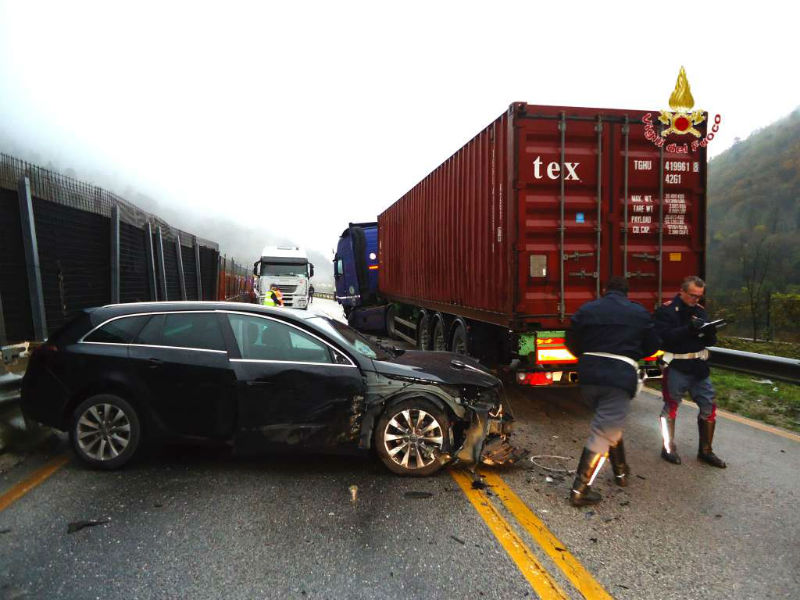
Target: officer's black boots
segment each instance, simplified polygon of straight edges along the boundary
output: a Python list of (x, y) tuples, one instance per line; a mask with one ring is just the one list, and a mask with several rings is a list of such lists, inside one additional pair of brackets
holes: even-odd
[(628, 485), (630, 470), (626, 462), (625, 452), (623, 440), (621, 438), (616, 446), (609, 447), (609, 457), (614, 475), (614, 479), (616, 484), (622, 487), (626, 487)]
[(601, 467), (604, 462), (605, 456), (591, 451), (585, 447), (579, 462), (575, 478), (570, 495), (570, 501), (573, 506), (581, 506), (597, 504), (603, 498), (600, 494), (592, 490), (590, 486)]
[(712, 444), (715, 428), (715, 421), (709, 421), (698, 417), (699, 442), (698, 459), (718, 468), (726, 468), (727, 464), (713, 453)]
[(675, 419), (661, 414), (660, 419), (663, 445), (662, 443), (661, 457), (667, 461), (677, 465), (681, 464), (681, 459), (677, 452), (676, 446), (674, 441), (675, 423)]

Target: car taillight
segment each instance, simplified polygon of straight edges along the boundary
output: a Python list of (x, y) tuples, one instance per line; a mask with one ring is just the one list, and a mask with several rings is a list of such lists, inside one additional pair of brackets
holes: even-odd
[(34, 354), (46, 354), (53, 353), (58, 351), (58, 347), (52, 344), (44, 344), (35, 348), (33, 351)]

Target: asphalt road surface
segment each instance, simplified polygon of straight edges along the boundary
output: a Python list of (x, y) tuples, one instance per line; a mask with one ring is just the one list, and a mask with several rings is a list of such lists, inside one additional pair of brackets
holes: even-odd
[[(89, 471), (74, 460), (63, 436), (6, 466), (0, 481), (0, 598), (610, 598), (797, 598), (800, 594), (800, 476), (800, 437), (768, 428), (763, 429), (723, 416), (718, 421), (715, 449), (730, 465), (723, 471), (696, 462), (696, 407), (683, 405), (677, 423), (677, 443), (685, 463), (677, 467), (659, 459), (658, 397), (644, 392), (635, 400), (624, 438), (633, 472), (630, 488), (616, 488), (607, 466), (594, 485), (605, 497), (599, 506), (575, 509), (566, 501), (572, 478), (557, 471), (574, 468), (586, 437), (590, 412), (573, 389), (521, 389), (506, 387), (518, 420), (516, 441), (536, 458), (508, 468), (485, 468), (487, 490), (473, 490), (462, 471), (446, 471), (427, 479), (396, 478), (372, 458), (271, 455), (254, 459), (236, 458), (225, 448), (167, 447), (118, 472)], [(100, 523), (68, 532), (93, 519)]]

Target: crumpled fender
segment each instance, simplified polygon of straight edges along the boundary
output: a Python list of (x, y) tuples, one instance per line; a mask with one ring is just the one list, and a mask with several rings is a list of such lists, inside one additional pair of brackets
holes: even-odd
[[(456, 414), (459, 418), (463, 418), (466, 413), (466, 408), (458, 404), (447, 402), (439, 395), (416, 385), (410, 385), (397, 393), (378, 402), (367, 403), (367, 407), (362, 418), (359, 448), (371, 449), (375, 423), (386, 408), (411, 398), (424, 398), (446, 413), (449, 410)], [(434, 386), (424, 386), (434, 388)]]

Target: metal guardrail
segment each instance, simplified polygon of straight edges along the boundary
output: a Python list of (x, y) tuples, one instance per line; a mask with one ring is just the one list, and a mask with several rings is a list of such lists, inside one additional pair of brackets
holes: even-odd
[(18, 401), (20, 397), (20, 395), (22, 376), (15, 374), (10, 373), (6, 374), (0, 375), (0, 406)]
[(800, 384), (800, 360), (716, 347), (709, 347), (710, 354), (709, 361), (710, 366), (748, 373), (755, 375), (771, 378), (796, 384)]
[(317, 292), (315, 290), (314, 297), (316, 298), (320, 298), (330, 300), (335, 300), (335, 294), (333, 293)]

